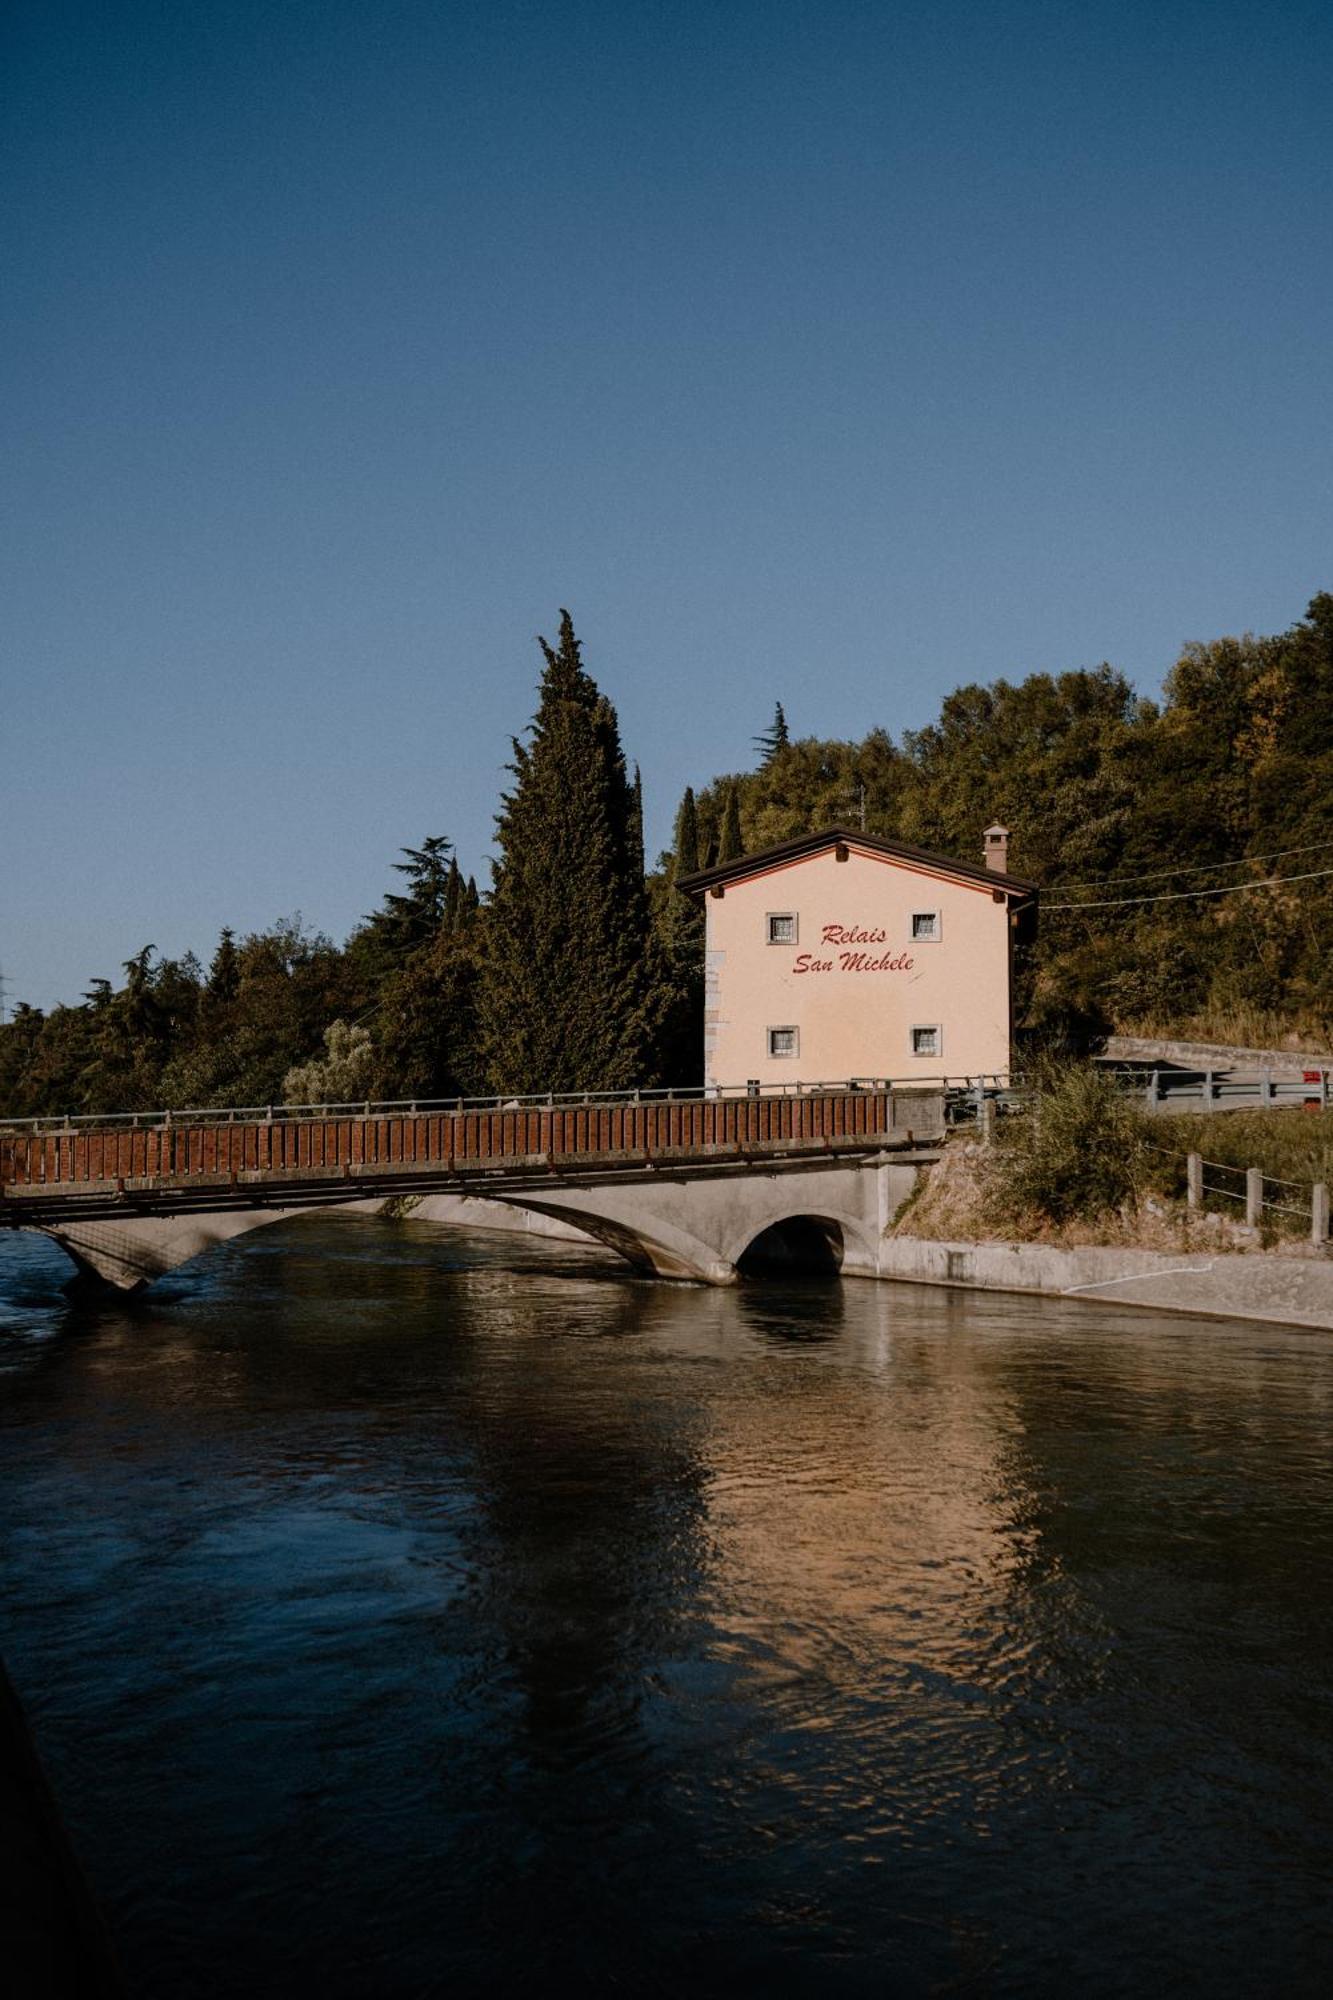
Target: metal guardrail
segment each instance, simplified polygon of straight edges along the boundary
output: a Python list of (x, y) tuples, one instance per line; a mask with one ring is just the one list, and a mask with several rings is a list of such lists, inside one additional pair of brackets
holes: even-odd
[(1285, 1105), (1308, 1105), (1326, 1109), (1333, 1105), (1333, 1071), (1308, 1069), (1299, 1076), (1270, 1070), (1247, 1073), (1213, 1070), (1196, 1071), (1115, 1067), (1110, 1071), (1129, 1093), (1141, 1092), (1149, 1111), (1196, 1109), (1211, 1111), (1241, 1108), (1269, 1109)]

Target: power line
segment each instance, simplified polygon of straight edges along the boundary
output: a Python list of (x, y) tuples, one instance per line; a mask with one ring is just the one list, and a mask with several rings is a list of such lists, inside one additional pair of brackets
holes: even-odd
[(1326, 840), (1307, 846), (1248, 856), (1232, 861), (1216, 861), (1205, 864), (1184, 865), (1133, 875), (1112, 875), (1088, 882), (1061, 883), (1061, 889), (1068, 890), (1088, 888), (1095, 889), (1121, 884), (1126, 885), (1180, 875), (1211, 872), (1223, 869), (1272, 862), (1279, 859), (1322, 851), (1330, 847), (1330, 842)]
[(1124, 899), (1112, 899), (1043, 905), (1044, 914), (1060, 911), (1090, 910), (1148, 904), (1241, 893), (1257, 889), (1333, 876), (1333, 868), (1290, 875), (1266, 878), (1252, 882)]

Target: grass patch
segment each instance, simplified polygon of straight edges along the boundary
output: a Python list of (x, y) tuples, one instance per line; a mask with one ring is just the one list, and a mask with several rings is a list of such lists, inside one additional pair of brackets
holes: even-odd
[[(1242, 1216), (1246, 1168), (1259, 1167), (1265, 1178), (1265, 1201), (1264, 1228), (1281, 1234), (1306, 1234), (1313, 1183), (1333, 1184), (1333, 1111), (1310, 1112), (1294, 1108), (1188, 1115), (1161, 1115), (1152, 1121), (1151, 1140), (1163, 1151), (1154, 1155), (1157, 1184), (1171, 1197), (1184, 1199), (1187, 1153), (1198, 1152), (1205, 1160), (1205, 1208)], [(1304, 1213), (1284, 1214), (1282, 1208), (1295, 1208)]]
[(1333, 1050), (1333, 1019), (1314, 1013), (1296, 1015), (1236, 1005), (1211, 1007), (1192, 1014), (1163, 1018), (1148, 1016), (1123, 1021), (1114, 1032), (1128, 1036), (1170, 1041), (1203, 1043), (1229, 1047), (1317, 1053)]

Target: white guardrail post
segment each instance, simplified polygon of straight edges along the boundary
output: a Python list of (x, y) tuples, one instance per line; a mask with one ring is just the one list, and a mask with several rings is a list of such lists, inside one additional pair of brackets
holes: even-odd
[(1326, 1246), (1329, 1233), (1329, 1191), (1326, 1183), (1320, 1182), (1314, 1184), (1312, 1191), (1312, 1207), (1311, 1240), (1314, 1245), (1321, 1248)]

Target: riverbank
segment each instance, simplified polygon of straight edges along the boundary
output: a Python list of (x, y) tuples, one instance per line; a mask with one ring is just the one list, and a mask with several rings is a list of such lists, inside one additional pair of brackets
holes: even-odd
[[(1328, 1177), (1329, 1121), (1296, 1113), (1234, 1114), (1222, 1132), (1195, 1118), (1161, 1121), (1149, 1139), (1141, 1116), (1109, 1094), (1104, 1083), (1084, 1075), (1058, 1079), (1028, 1118), (1001, 1133), (996, 1144), (954, 1139), (900, 1210), (880, 1247), (879, 1274), (896, 1280), (1073, 1297), (1103, 1297), (1162, 1310), (1259, 1320), (1333, 1331), (1333, 1258), (1311, 1213), (1312, 1181)], [(1185, 1171), (1189, 1153), (1207, 1138), (1215, 1153), (1194, 1185)], [(1253, 1163), (1261, 1173), (1260, 1202), (1248, 1200), (1246, 1167)]]
[(879, 1277), (902, 1282), (1083, 1299), (1187, 1314), (1260, 1321), (1333, 1332), (1333, 1262), (1268, 1253), (1240, 1254), (1175, 1253), (1091, 1244), (1065, 1248), (1039, 1243), (945, 1240), (895, 1235), (882, 1244)]

